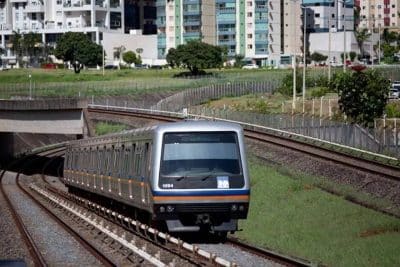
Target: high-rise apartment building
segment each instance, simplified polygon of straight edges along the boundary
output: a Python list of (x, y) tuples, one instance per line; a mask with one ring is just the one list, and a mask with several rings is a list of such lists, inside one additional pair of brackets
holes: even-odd
[(165, 57), (168, 49), (183, 44), (192, 39), (200, 39), (204, 42), (216, 45), (222, 45), (227, 46), (228, 56), (242, 55), (246, 58), (256, 60), (265, 65), (268, 59), (269, 40), (268, 39), (268, 0), (176, 0), (174, 1), (156, 0), (157, 12), (158, 40), (158, 53), (160, 58)]
[(82, 32), (87, 33), (94, 42), (100, 43), (102, 39), (102, 33), (107, 32), (123, 33), (125, 20), (124, 13), (124, 0), (10, 0), (8, 1), (0, 1), (0, 45), (6, 49), (6, 58), (11, 55), (11, 40), (10, 36), (17, 32), (22, 33), (34, 32), (42, 35), (42, 41), (47, 44), (55, 43), (58, 37), (62, 34), (69, 31)]
[(399, 31), (400, 23), (399, 9), (400, 3), (398, 0), (359, 0), (355, 3), (359, 8), (360, 12), (359, 21), (359, 28), (366, 28), (372, 31), (379, 28), (385, 28)]

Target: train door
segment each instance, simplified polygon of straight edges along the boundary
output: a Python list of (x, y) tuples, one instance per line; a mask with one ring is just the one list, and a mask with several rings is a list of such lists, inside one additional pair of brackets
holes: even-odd
[(148, 204), (150, 200), (150, 181), (151, 163), (150, 165), (151, 159), (151, 143), (147, 142), (143, 144), (143, 151), (142, 156), (143, 154), (143, 159), (141, 165), (141, 177), (144, 177), (144, 189), (142, 198), (146, 200), (144, 202)]

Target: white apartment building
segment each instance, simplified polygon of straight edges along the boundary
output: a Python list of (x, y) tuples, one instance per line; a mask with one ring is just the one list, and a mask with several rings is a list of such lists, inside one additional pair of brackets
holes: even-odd
[(10, 36), (16, 31), (22, 34), (32, 32), (41, 34), (43, 43), (51, 44), (56, 42), (59, 36), (64, 33), (69, 31), (82, 32), (88, 34), (95, 43), (100, 44), (103, 38), (103, 33), (124, 33), (124, 0), (7, 0), (0, 0), (0, 46), (6, 50), (6, 54), (2, 56), (3, 61), (8, 60), (10, 64), (15, 58), (12, 52), (12, 45)]

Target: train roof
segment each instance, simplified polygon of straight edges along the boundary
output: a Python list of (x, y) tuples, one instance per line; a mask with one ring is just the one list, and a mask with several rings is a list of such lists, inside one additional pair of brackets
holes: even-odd
[(111, 142), (113, 141), (117, 142), (122, 140), (131, 136), (145, 136), (149, 137), (155, 133), (174, 132), (179, 132), (188, 131), (192, 132), (213, 131), (241, 131), (242, 127), (236, 123), (216, 121), (200, 120), (188, 120), (184, 121), (168, 123), (163, 123), (153, 126), (130, 130), (126, 130), (118, 133), (114, 133), (106, 135), (73, 141), (70, 142), (70, 145), (75, 146), (81, 146), (98, 144)]
[(154, 130), (157, 131), (167, 132), (192, 131), (239, 131), (243, 128), (239, 124), (235, 123), (218, 121), (198, 120), (187, 120), (179, 122), (171, 123), (165, 123), (157, 125)]

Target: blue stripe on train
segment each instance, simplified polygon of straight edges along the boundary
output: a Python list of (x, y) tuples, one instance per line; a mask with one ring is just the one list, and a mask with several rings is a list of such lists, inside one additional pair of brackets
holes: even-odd
[(198, 191), (191, 191), (184, 190), (180, 191), (170, 191), (172, 192), (164, 191), (152, 191), (153, 196), (217, 196), (222, 195), (226, 196), (233, 195), (248, 195), (250, 194), (250, 190), (230, 190), (212, 191), (208, 190)]

